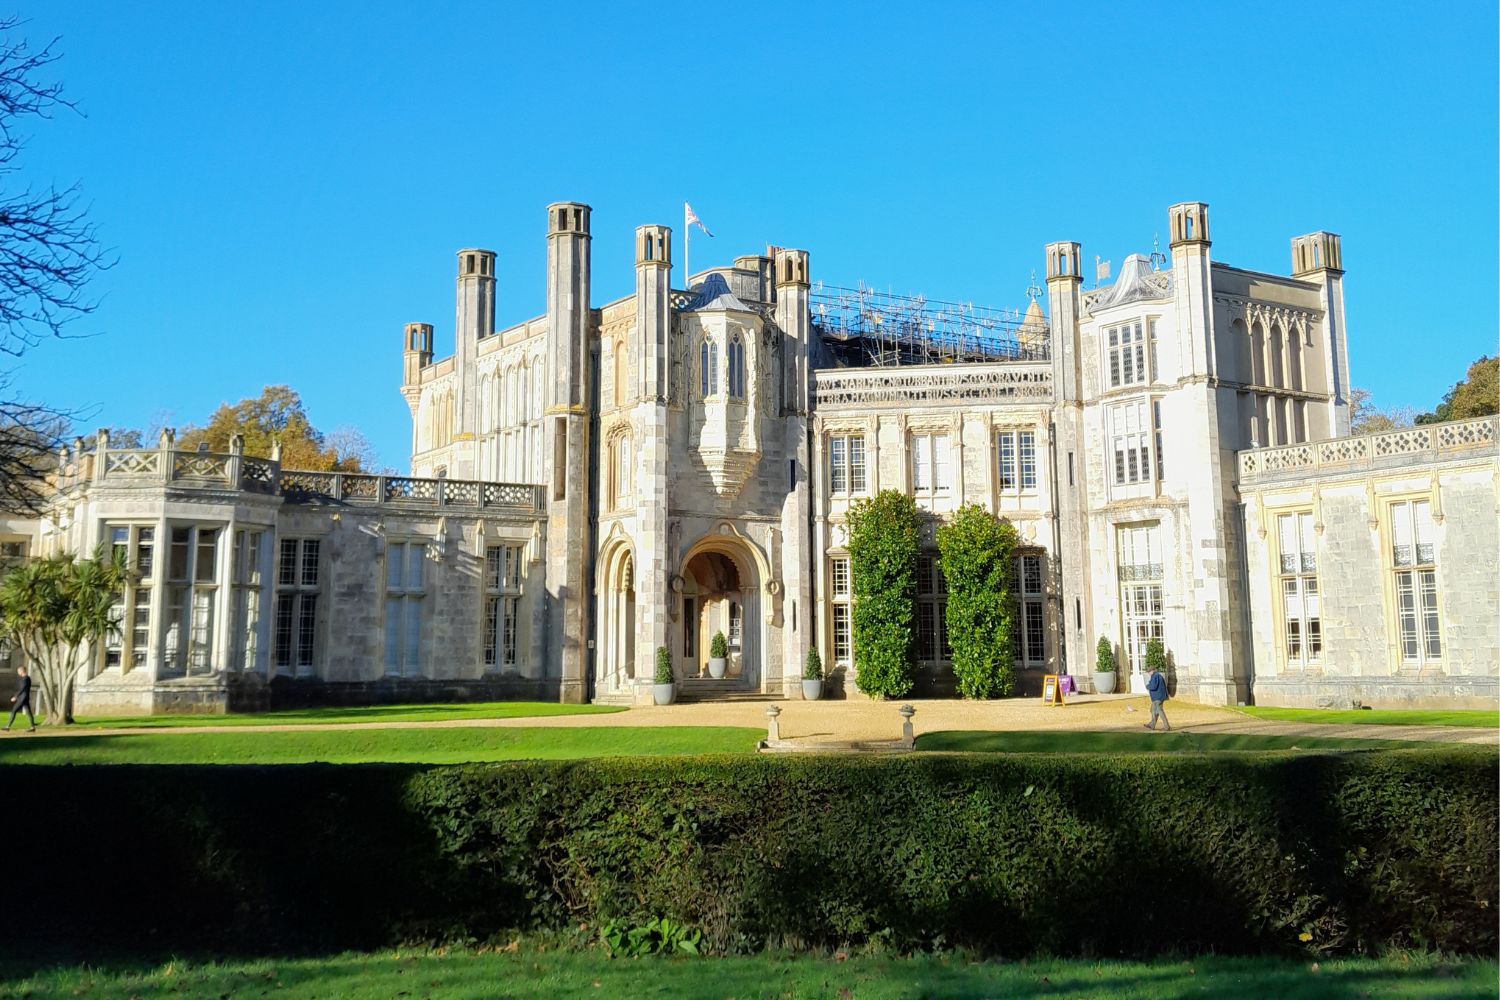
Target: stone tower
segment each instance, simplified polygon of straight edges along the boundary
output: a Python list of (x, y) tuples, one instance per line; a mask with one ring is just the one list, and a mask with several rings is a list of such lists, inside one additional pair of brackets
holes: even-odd
[(635, 507), (636, 576), (635, 585), (637, 615), (635, 643), (638, 684), (649, 681), (657, 647), (672, 646), (668, 630), (668, 582), (680, 553), (669, 551), (668, 536), (669, 481), (668, 399), (671, 268), (671, 229), (658, 225), (647, 225), (636, 229), (636, 312), (635, 337), (631, 352), (637, 361), (633, 416), (636, 464), (634, 485)]
[(778, 595), (784, 612), (782, 635), (782, 684), (788, 695), (799, 689), (802, 668), (813, 639), (810, 626), (813, 616), (812, 578), (815, 564), (810, 519), (812, 501), (810, 455), (811, 372), (814, 335), (811, 325), (809, 263), (807, 251), (784, 249), (776, 251), (774, 259), (776, 322), (782, 333), (781, 377), (783, 381), (781, 419), (787, 465), (787, 490), (781, 513), (783, 594)]
[(1057, 516), (1061, 525), (1059, 552), (1062, 607), (1059, 614), (1059, 659), (1066, 663), (1068, 673), (1083, 674), (1092, 670), (1090, 636), (1096, 632), (1091, 596), (1087, 516), (1088, 503), (1083, 396), (1080, 319), (1081, 245), (1075, 242), (1057, 242), (1046, 247), (1046, 276), (1051, 324), (1051, 348), (1054, 394), (1052, 437), (1057, 488)]
[(549, 382), (544, 413), (544, 452), (548, 466), (546, 560), (546, 677), (559, 679), (560, 701), (581, 704), (588, 695), (585, 673), (589, 602), (585, 583), (590, 509), (588, 455), (591, 335), (590, 278), (591, 266), (590, 207), (579, 203), (567, 202), (548, 205), (547, 327), (546, 370)]
[(424, 323), (410, 323), (405, 326), (403, 337), (403, 371), (402, 394), (407, 403), (413, 419), (412, 424), (411, 455), (416, 455), (421, 450), (420, 429), (417, 417), (421, 401), (420, 383), (422, 370), (433, 362), (433, 325)]
[(449, 473), (456, 478), (467, 479), (477, 478), (476, 450), (472, 445), (477, 435), (477, 362), (479, 341), (495, 332), (496, 254), (488, 250), (472, 248), (459, 251), (456, 287), (454, 412), (452, 416), (453, 441), (471, 444), (454, 450)]
[(1208, 205), (1190, 201), (1169, 208), (1170, 247), (1174, 286), (1176, 343), (1160, 348), (1176, 358), (1177, 386), (1164, 400), (1163, 448), (1173, 461), (1173, 490), (1187, 505), (1187, 537), (1182, 538), (1191, 586), (1182, 609), (1190, 644), (1184, 655), (1192, 657), (1200, 680), (1196, 697), (1207, 704), (1233, 704), (1244, 695), (1234, 674), (1235, 604), (1231, 586), (1237, 559), (1233, 444), (1238, 413), (1232, 390), (1217, 388), (1218, 369), (1213, 308)]
[(1336, 234), (1321, 231), (1292, 239), (1292, 277), (1319, 285), (1325, 328), (1322, 340), (1323, 365), (1328, 373), (1331, 396), (1328, 424), (1333, 436), (1347, 436), (1350, 432), (1349, 393), (1350, 384), (1347, 360), (1347, 341), (1342, 283), (1341, 237)]

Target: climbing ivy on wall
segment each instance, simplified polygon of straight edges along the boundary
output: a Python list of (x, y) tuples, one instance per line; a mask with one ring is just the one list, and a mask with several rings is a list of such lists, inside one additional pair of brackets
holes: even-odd
[(1013, 553), (1019, 539), (1013, 524), (976, 505), (966, 505), (937, 529), (937, 540), (947, 592), (945, 622), (957, 687), (964, 698), (993, 698), (1011, 694), (1015, 683), (1011, 632), (1016, 626)]
[(853, 650), (857, 689), (875, 697), (901, 697), (913, 687), (912, 641), (913, 637), (916, 559), (918, 554), (920, 517), (912, 497), (888, 489), (852, 505), (847, 516), (853, 597)]

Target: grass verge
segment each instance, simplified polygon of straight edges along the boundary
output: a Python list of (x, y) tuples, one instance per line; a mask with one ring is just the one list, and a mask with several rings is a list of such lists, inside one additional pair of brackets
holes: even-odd
[(29, 737), (15, 735), (0, 740), (0, 764), (195, 764), (408, 763), (453, 763), (531, 759), (575, 759), (595, 757), (733, 753), (752, 751), (763, 732), (757, 729), (722, 727), (587, 727), (565, 728), (485, 727), (479, 728), (401, 729), (381, 728), (283, 732), (163, 733)]
[(1422, 745), (1411, 741), (1229, 734), (1198, 734), (1191, 731), (1141, 732), (1032, 731), (941, 731), (918, 736), (915, 748), (920, 751), (995, 753), (1191, 753), (1225, 751), (1410, 749)]
[(1493, 998), (1498, 965), (1488, 960), (1447, 960), (1427, 954), (1318, 962), (1279, 959), (1206, 957), (1187, 961), (1115, 962), (1053, 960), (1013, 963), (971, 961), (961, 956), (811, 958), (770, 955), (731, 958), (610, 960), (600, 951), (543, 951), (520, 947), (510, 952), (423, 954), (346, 954), (322, 959), (266, 960), (213, 964), (180, 961), (141, 970), (61, 968), (40, 972), (13, 966), (0, 987), (0, 999), (207, 997), (341, 998), (348, 1000), (405, 997), (451, 1000), (498, 996), (519, 1000), (572, 996), (682, 996), (757, 1000), (837, 997), (841, 1000), (912, 1000), (936, 997), (1042, 997), (1081, 1000), (1160, 1000), (1193, 997), (1276, 997), (1291, 1000), (1332, 1000), (1352, 997)]
[(1232, 709), (1259, 719), (1316, 724), (1342, 724), (1500, 728), (1500, 712), (1479, 710), (1328, 710), (1248, 706)]
[(500, 719), (612, 713), (626, 711), (622, 707), (562, 704), (543, 702), (489, 702), (461, 704), (418, 704), (352, 707), (329, 707), (247, 714), (213, 715), (162, 715), (139, 717), (92, 717), (76, 720), (80, 728), (170, 728), (204, 726), (259, 726), (285, 724), (337, 724), (391, 722), (415, 722)]

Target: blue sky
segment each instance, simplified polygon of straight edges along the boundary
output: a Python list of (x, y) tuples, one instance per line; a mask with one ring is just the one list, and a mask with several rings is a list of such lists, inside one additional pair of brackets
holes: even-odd
[(59, 74), (86, 114), (37, 124), (25, 175), (35, 182), (81, 183), (119, 264), (96, 282), (101, 308), (76, 329), (93, 337), (47, 344), (27, 354), (17, 380), (28, 394), (58, 406), (97, 408), (87, 426), (203, 421), (216, 406), (282, 382), (300, 389), (316, 426), (358, 425), (390, 466), (405, 468), (411, 421), (398, 390), (402, 323), (434, 322), (439, 355), (452, 353), (454, 250), (476, 244), (497, 250), (501, 326), (543, 311), (545, 204), (573, 198), (593, 205), (595, 304), (631, 291), (634, 226), (662, 222), (679, 231), (686, 198), (717, 236), (693, 240), (695, 270), (776, 244), (809, 248), (814, 279), (1018, 308), (1048, 240), (1078, 239), (1088, 261), (1149, 251), (1174, 201), (1209, 201), (1216, 260), (1285, 274), (1291, 237), (1323, 228), (1343, 234), (1352, 377), (1382, 404), (1430, 409), (1477, 355), (1495, 352), (1497, 283), (1497, 30), (1495, 4), (1024, 4), (659, 4), (21, 3), (31, 37), (62, 35)]

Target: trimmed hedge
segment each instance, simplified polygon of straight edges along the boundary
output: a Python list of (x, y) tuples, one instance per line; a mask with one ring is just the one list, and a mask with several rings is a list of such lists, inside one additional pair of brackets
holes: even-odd
[(896, 758), (830, 756), (545, 762), (429, 768), (391, 766), (6, 768), (12, 800), (37, 803), (26, 829), (31, 874), (27, 909), (7, 930), (9, 946), (89, 957), (113, 950), (280, 952), (377, 947), (414, 939), (483, 937), (502, 931), (669, 917), (700, 927), (709, 948), (820, 947), (872, 941), (898, 947), (963, 946), (994, 954), (1152, 955), (1169, 951), (1368, 953), (1399, 945), (1490, 955), (1497, 947), (1497, 756), (1492, 750), (1456, 748), (1343, 754), (1174, 756), (918, 755)]

